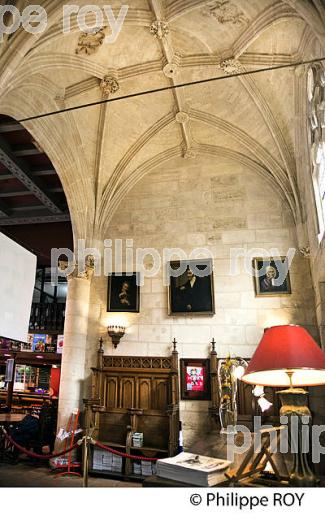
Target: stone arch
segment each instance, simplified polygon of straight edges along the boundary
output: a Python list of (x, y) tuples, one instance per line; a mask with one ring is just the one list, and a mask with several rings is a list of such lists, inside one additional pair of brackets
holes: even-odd
[[(91, 236), (90, 225), (93, 221), (94, 215), (94, 201), (91, 205), (91, 191), (89, 183), (85, 182), (85, 168), (86, 160), (82, 158), (77, 154), (69, 153), (63, 143), (64, 137), (57, 127), (52, 123), (50, 118), (42, 118), (28, 122), (23, 125), (42, 147), (54, 166), (62, 184), (66, 197), (72, 224), (74, 240), (82, 237)], [(16, 89), (13, 103), (6, 98), (0, 101), (0, 113), (7, 115), (18, 121), (27, 117), (38, 109), (37, 108), (30, 97), (23, 95), (22, 89)], [(71, 125), (72, 129), (76, 130), (76, 126), (73, 119), (69, 113), (69, 117), (63, 116), (54, 116), (64, 118), (63, 126)], [(78, 190), (75, 189), (76, 182), (71, 183), (71, 171), (74, 171), (78, 177), (77, 182), (78, 186)], [(46, 99), (50, 106), (55, 110), (59, 108), (56, 102), (51, 99)], [(90, 201), (90, 208), (88, 214), (85, 211), (85, 201)], [(76, 150), (80, 150), (80, 142), (75, 145)]]

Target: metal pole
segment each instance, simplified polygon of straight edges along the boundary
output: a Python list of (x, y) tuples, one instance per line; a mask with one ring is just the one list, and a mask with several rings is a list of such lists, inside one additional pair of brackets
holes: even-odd
[(88, 432), (87, 432), (84, 438), (83, 443), (83, 487), (88, 487), (88, 460), (89, 462), (88, 455), (89, 455), (88, 450), (88, 443), (89, 441)]
[(14, 384), (15, 380), (16, 360), (16, 354), (12, 354), (12, 357), (14, 361), (13, 363), (12, 376), (11, 380), (8, 384), (7, 391), (6, 404), (6, 408), (8, 412), (11, 412), (13, 397)]

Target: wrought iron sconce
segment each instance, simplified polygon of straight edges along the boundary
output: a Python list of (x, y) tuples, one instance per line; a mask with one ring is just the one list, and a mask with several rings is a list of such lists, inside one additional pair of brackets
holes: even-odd
[(122, 337), (124, 336), (125, 332), (125, 326), (109, 325), (107, 329), (108, 334), (111, 338), (115, 349), (118, 345), (119, 344)]

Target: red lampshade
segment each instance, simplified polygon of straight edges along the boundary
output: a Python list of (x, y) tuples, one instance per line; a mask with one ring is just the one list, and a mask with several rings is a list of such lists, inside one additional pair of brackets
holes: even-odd
[(286, 371), (293, 371), (292, 382), (292, 386), (312, 386), (325, 384), (325, 354), (318, 345), (304, 328), (296, 325), (282, 325), (268, 328), (265, 332), (246, 370), (242, 380), (247, 383), (256, 385), (280, 387), (286, 387), (290, 385), (290, 380)]

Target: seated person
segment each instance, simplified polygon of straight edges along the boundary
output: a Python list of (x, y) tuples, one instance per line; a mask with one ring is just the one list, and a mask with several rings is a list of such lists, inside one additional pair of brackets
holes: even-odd
[[(33, 448), (34, 453), (42, 454), (46, 445), (51, 453), (54, 449), (55, 436), (56, 432), (56, 406), (47, 401), (45, 401), (40, 409), (36, 407), (31, 409), (31, 412), (21, 421), (12, 426), (10, 430), (10, 435), (15, 442), (26, 449)], [(19, 449), (15, 447), (12, 453), (13, 460), (17, 459), (19, 453)]]
[(39, 416), (39, 440), (42, 447), (48, 446), (51, 452), (53, 452), (56, 433), (57, 409), (57, 403), (52, 397), (52, 400), (46, 400), (43, 404)]
[(17, 423), (12, 428), (11, 432), (11, 436), (13, 440), (22, 446), (28, 447), (31, 441), (37, 440), (39, 431), (39, 417), (38, 410), (32, 408), (31, 412), (26, 415), (23, 420)]
[[(37, 409), (32, 409), (31, 412), (26, 415), (23, 420), (17, 423), (11, 427), (9, 433), (11, 437), (16, 443), (25, 448), (29, 448), (30, 444), (38, 440), (39, 436), (39, 417)], [(18, 458), (19, 452), (18, 448), (14, 447), (12, 452), (12, 456), (14, 460)]]

